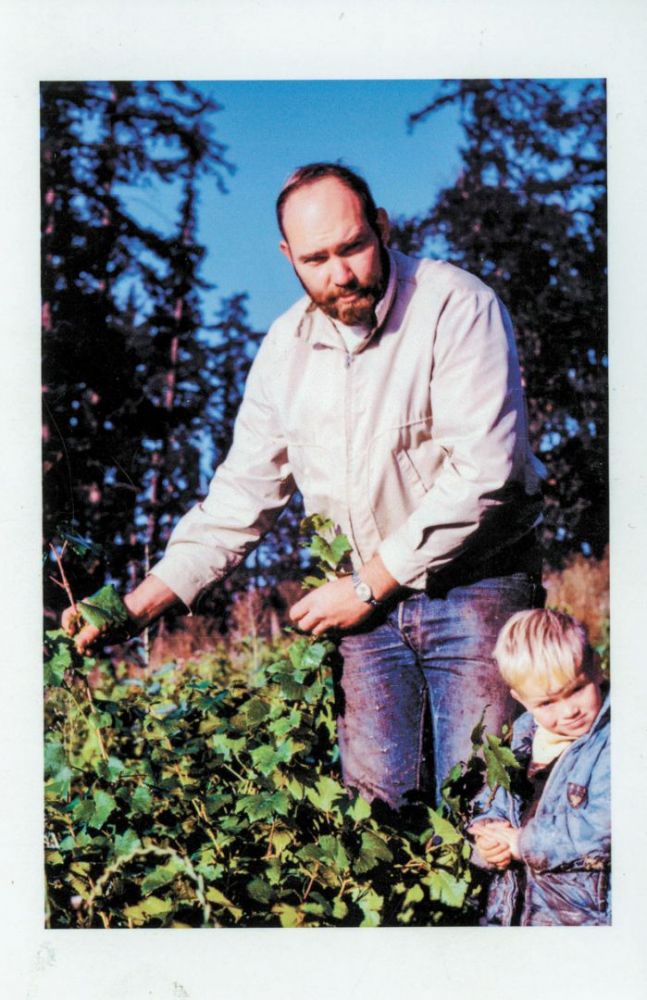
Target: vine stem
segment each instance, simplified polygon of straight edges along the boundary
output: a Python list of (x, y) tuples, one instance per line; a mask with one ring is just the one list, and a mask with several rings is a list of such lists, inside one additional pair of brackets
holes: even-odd
[(302, 903), (305, 903), (311, 890), (317, 876), (319, 869), (319, 865), (318, 861), (315, 865), (315, 868), (311, 876), (307, 887), (303, 896)]
[(265, 854), (265, 859), (270, 859), (272, 856), (272, 843), (276, 825), (276, 820), (273, 818), (269, 835), (268, 844), (267, 850)]
[[(102, 758), (106, 761), (108, 760), (108, 754), (105, 747), (100, 729), (98, 726), (95, 730)], [(98, 715), (88, 680), (86, 676), (84, 679), (86, 687), (86, 695), (93, 714)]]
[(154, 846), (136, 848), (125, 855), (116, 859), (112, 864), (107, 867), (97, 881), (85, 903), (90, 924), (94, 913), (94, 904), (97, 897), (103, 895), (103, 889), (109, 879), (128, 863), (138, 857), (143, 857), (154, 855), (170, 858), (180, 862), (185, 872), (194, 883), (196, 899), (202, 908), (203, 916), (203, 926), (208, 926), (211, 913), (211, 905), (206, 901), (204, 880), (201, 875), (197, 873), (189, 859), (171, 848), (162, 848)]
[(49, 547), (55, 557), (59, 571), (61, 575), (61, 581), (67, 595), (74, 614), (77, 614), (77, 606), (63, 566), (62, 559), (68, 542), (64, 543), (62, 550), (60, 554), (55, 546), (50, 541)]

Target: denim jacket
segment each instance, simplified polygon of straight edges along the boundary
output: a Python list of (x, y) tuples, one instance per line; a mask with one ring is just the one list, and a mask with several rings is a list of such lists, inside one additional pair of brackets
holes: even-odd
[[(510, 793), (499, 786), (491, 803), (483, 795), (476, 808), (475, 822), (504, 819), (521, 829), (519, 843), (522, 865), (517, 863), (493, 877), (488, 897), (487, 924), (505, 925), (518, 922), (524, 925), (574, 925), (610, 923), (609, 887), (610, 850), (610, 702), (607, 694), (591, 730), (572, 744), (557, 760), (548, 778), (534, 816), (522, 825), (521, 816), (525, 802), (517, 781), (512, 780)], [(536, 723), (528, 711), (518, 719), (513, 728), (512, 750), (525, 771), (529, 762)], [(474, 862), (483, 864), (475, 851)]]

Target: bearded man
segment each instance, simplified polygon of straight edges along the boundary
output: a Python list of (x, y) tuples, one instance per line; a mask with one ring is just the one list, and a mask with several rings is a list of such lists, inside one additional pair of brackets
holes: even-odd
[[(436, 796), (451, 765), (470, 754), (472, 729), (485, 709), (487, 726), (496, 730), (513, 710), (491, 655), (499, 629), (513, 613), (543, 601), (536, 530), (540, 518), (539, 479), (542, 468), (529, 451), (524, 401), (512, 327), (502, 303), (479, 279), (445, 262), (413, 259), (388, 248), (389, 223), (361, 176), (337, 164), (317, 163), (298, 168), (285, 184), (276, 203), (281, 245), (306, 294), (271, 326), (250, 371), (229, 454), (217, 471), (206, 498), (178, 522), (163, 557), (143, 583), (124, 599), (138, 630), (179, 600), (190, 608), (202, 592), (229, 573), (261, 538), (296, 488), (302, 493), (307, 512), (329, 516), (351, 541), (353, 572), (308, 593), (290, 610), (292, 621), (305, 633), (338, 635), (342, 659), (338, 727), (343, 780), (370, 799), (378, 797), (396, 808), (428, 781), (423, 734), (431, 726)], [(96, 638), (97, 631), (86, 625), (76, 640), (83, 647)]]

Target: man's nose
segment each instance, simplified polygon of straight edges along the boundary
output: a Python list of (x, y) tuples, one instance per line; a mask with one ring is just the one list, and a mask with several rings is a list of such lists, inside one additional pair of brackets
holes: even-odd
[(353, 273), (347, 262), (341, 258), (333, 258), (331, 262), (331, 274), (333, 282), (339, 286), (345, 286), (354, 279)]

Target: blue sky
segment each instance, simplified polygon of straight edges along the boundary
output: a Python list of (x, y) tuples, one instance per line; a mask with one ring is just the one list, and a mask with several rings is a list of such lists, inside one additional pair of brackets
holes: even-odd
[[(206, 320), (212, 319), (222, 297), (247, 290), (250, 323), (255, 329), (263, 330), (303, 292), (290, 267), (277, 248), (279, 236), (274, 217), (274, 200), (285, 178), (299, 164), (321, 159), (341, 161), (359, 170), (369, 182), (377, 202), (393, 215), (419, 213), (431, 205), (439, 189), (455, 181), (460, 165), (458, 146), (462, 134), (455, 109), (444, 110), (410, 133), (406, 125), (407, 115), (429, 103), (438, 92), (438, 80), (308, 81), (225, 81), (194, 83), (224, 108), (213, 117), (216, 138), (227, 146), (227, 157), (236, 167), (236, 173), (227, 179), (228, 195), (219, 193), (214, 178), (205, 178), (201, 187), (198, 240), (208, 248), (201, 274), (218, 288), (204, 297)], [(171, 190), (139, 189), (129, 192), (131, 210), (142, 220), (167, 232), (175, 216)]]

